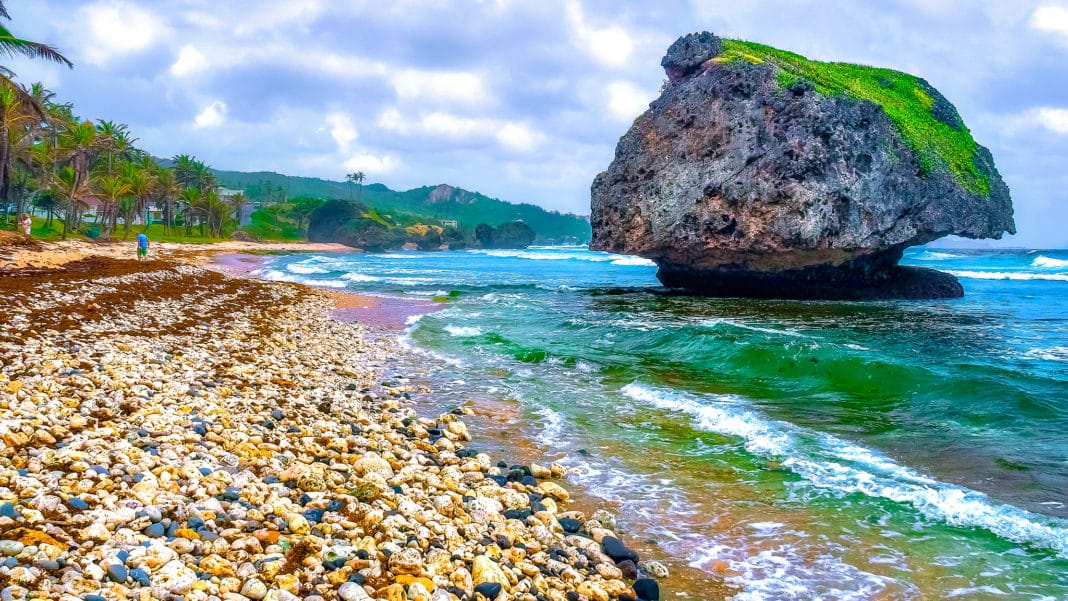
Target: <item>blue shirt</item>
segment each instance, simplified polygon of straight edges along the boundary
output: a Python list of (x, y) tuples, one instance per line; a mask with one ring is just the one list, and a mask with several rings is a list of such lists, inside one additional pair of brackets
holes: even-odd
[(147, 249), (148, 244), (148, 240), (147, 236), (143, 233), (139, 233), (137, 236), (138, 247)]

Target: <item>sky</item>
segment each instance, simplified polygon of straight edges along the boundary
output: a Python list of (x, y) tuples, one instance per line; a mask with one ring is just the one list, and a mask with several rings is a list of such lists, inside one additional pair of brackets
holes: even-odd
[(1068, 0), (662, 0), (657, 2), (602, 0), (9, 0), (10, 28), (17, 36), (54, 44), (75, 63), (75, 69), (19, 59), (4, 61), (24, 82), (41, 81), (85, 118), (129, 123), (139, 146), (159, 157), (187, 152), (220, 169), (276, 172), (338, 180), (354, 170), (398, 190), (445, 183), (515, 202), (532, 202), (553, 210), (589, 214), (589, 184), (611, 162), (618, 139), (658, 93), (665, 76), (659, 62), (670, 43), (684, 33), (707, 30), (721, 36), (762, 42), (822, 60), (854, 62), (898, 69), (924, 77), (955, 104), (979, 143), (990, 148), (1014, 198), (1018, 233), (1000, 244), (1046, 248), (1068, 245)]

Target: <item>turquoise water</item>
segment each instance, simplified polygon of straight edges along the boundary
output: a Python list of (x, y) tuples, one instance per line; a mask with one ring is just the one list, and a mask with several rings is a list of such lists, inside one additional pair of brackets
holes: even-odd
[(623, 525), (713, 577), (744, 588), (738, 599), (886, 599), (971, 598), (1062, 599), (1068, 593), (1068, 251), (909, 251), (904, 262), (951, 271), (961, 277), (967, 296), (951, 301), (845, 303), (706, 299), (655, 294), (655, 267), (647, 261), (571, 248), (537, 248), (528, 250), (279, 257), (264, 267), (262, 276), (369, 293), (420, 298), (449, 296), (445, 310), (413, 319), (404, 336), (442, 401), (514, 399), (526, 431), (546, 456), (576, 467), (575, 482), (620, 506)]

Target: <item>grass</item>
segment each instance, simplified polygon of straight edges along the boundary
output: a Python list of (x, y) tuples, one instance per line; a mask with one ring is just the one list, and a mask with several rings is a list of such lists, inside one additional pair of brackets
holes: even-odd
[(255, 239), (262, 240), (293, 242), (304, 240), (304, 236), (295, 223), (285, 220), (265, 209), (257, 209), (250, 217), (250, 223), (242, 228)]
[(841, 95), (873, 102), (882, 108), (904, 140), (917, 155), (923, 173), (928, 174), (941, 167), (945, 169), (967, 190), (983, 196), (990, 196), (990, 178), (977, 167), (975, 160), (978, 146), (968, 129), (962, 123), (959, 129), (939, 121), (932, 113), (934, 102), (920, 78), (893, 70), (852, 64), (814, 61), (797, 54), (756, 43), (736, 40), (723, 40), (723, 53), (715, 60), (727, 63), (741, 61), (757, 64), (771, 64), (778, 68), (776, 79), (785, 88), (802, 79), (812, 82), (817, 92), (828, 96)]
[[(163, 224), (155, 223), (146, 228), (142, 225), (131, 226), (128, 237), (124, 226), (120, 224), (110, 237), (112, 242), (133, 241), (138, 233), (145, 232), (151, 242), (197, 243), (210, 243), (231, 240), (232, 228), (226, 229), (222, 237), (215, 237), (208, 235), (200, 235), (200, 227), (194, 226), (188, 235), (184, 226), (175, 227), (166, 232)], [(241, 229), (247, 231), (256, 240), (290, 242), (304, 241), (304, 237), (294, 224), (277, 219), (265, 211), (258, 211), (252, 215), (251, 224)], [(60, 219), (54, 219), (51, 227), (45, 226), (47, 219), (33, 215), (32, 238), (43, 241), (61, 240), (63, 224)], [(80, 232), (68, 232), (68, 239), (83, 239), (87, 237)]]

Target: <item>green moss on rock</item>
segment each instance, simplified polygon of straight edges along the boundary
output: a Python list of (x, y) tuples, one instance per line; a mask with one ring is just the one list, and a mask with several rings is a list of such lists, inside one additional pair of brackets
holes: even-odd
[[(946, 101), (941, 107), (932, 94), (938, 95), (926, 82), (917, 77), (893, 70), (846, 63), (812, 61), (798, 54), (751, 42), (735, 40), (723, 40), (722, 52), (714, 60), (725, 63), (743, 61), (755, 64), (771, 64), (777, 68), (776, 79), (785, 88), (802, 79), (810, 81), (819, 93), (830, 96), (843, 95), (871, 102), (880, 106), (908, 145), (913, 149), (925, 174), (941, 167), (947, 169), (959, 183), (969, 191), (985, 196), (990, 194), (990, 176), (978, 168), (975, 161), (978, 145), (967, 128)], [(946, 118), (947, 106), (953, 117)], [(937, 117), (940, 109), (943, 118)]]

